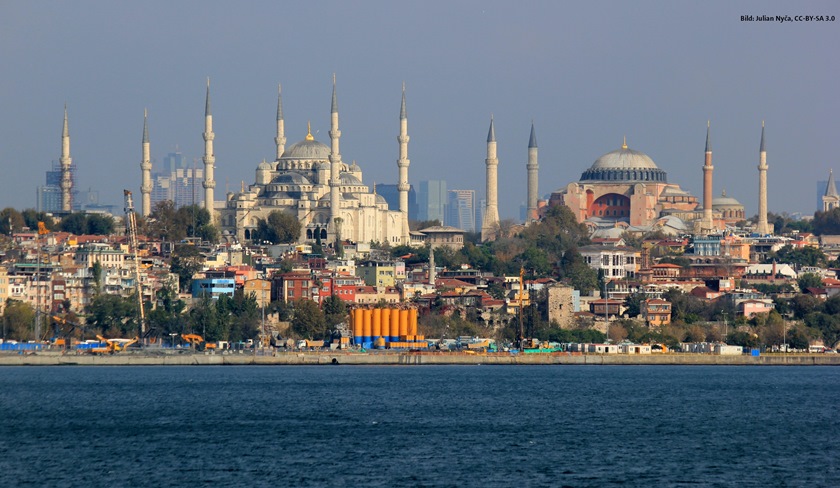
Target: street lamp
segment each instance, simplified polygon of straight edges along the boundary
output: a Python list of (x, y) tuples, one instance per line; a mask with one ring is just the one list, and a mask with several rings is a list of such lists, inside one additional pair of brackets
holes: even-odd
[(175, 342), (174, 344), (175, 338), (178, 334), (176, 333), (169, 333), (169, 334), (171, 338), (171, 346), (174, 350), (175, 346)]

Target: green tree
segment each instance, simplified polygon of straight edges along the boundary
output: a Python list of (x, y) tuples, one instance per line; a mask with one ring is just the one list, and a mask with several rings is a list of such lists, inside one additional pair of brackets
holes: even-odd
[(822, 279), (820, 275), (813, 273), (804, 273), (797, 278), (797, 283), (800, 289), (804, 293), (809, 288), (821, 288), (823, 285)]
[(197, 247), (189, 244), (178, 244), (175, 248), (170, 265), (170, 271), (178, 275), (180, 287), (181, 291), (185, 293), (191, 291), (192, 282), (192, 278), (202, 267), (203, 260)]
[(16, 231), (18, 232), (26, 225), (22, 215), (15, 208), (8, 207), (0, 211), (0, 234), (9, 235)]
[(33, 209), (27, 209), (21, 212), (21, 215), (24, 220), (26, 226), (36, 231), (38, 227), (38, 222), (43, 222), (48, 230), (53, 231), (57, 229), (57, 227), (52, 217), (45, 212), (39, 212)]
[(263, 240), (268, 241), (274, 244), (283, 243), (291, 243), (295, 242), (299, 239), (301, 231), (301, 226), (300, 222), (295, 216), (290, 213), (278, 210), (274, 210), (269, 213), (266, 219), (259, 219), (256, 234), (257, 236), (255, 240), (259, 241)]
[(87, 233), (87, 219), (84, 213), (74, 212), (64, 217), (61, 221), (59, 227), (61, 231), (77, 235), (83, 235)]
[(168, 241), (177, 242), (183, 240), (186, 236), (186, 229), (178, 217), (174, 202), (170, 200), (165, 200), (157, 203), (153, 206), (152, 211), (147, 220), (147, 231), (150, 237), (164, 241)]
[(125, 337), (138, 335), (139, 331), (136, 321), (137, 310), (136, 301), (116, 295), (104, 294), (95, 295), (85, 309), (88, 315), (87, 322), (89, 328), (97, 329), (104, 335)]
[(96, 235), (108, 235), (114, 233), (115, 224), (113, 218), (107, 215), (93, 214), (84, 214), (85, 220), (85, 228), (87, 234)]
[(840, 207), (836, 207), (827, 212), (816, 212), (812, 221), (813, 232), (818, 235), (835, 235), (840, 234)]
[(294, 315), (291, 321), (291, 330), (298, 336), (302, 338), (321, 339), (325, 337), (327, 329), (325, 318), (322, 312), (316, 303), (310, 300), (303, 299), (294, 302)]
[(337, 324), (347, 321), (348, 313), (345, 302), (336, 295), (331, 295), (324, 299), (322, 303), (322, 309), (325, 320), (325, 324), (328, 329), (334, 329)]
[(2, 321), (3, 321), (3, 338), (23, 341), (31, 339), (35, 315), (35, 311), (29, 303), (11, 299), (7, 299)]
[(789, 244), (776, 251), (771, 253), (764, 259), (764, 263), (771, 263), (776, 262), (792, 264), (797, 267), (808, 266), (813, 266), (824, 267), (827, 262), (827, 257), (820, 249), (812, 247), (795, 248)]

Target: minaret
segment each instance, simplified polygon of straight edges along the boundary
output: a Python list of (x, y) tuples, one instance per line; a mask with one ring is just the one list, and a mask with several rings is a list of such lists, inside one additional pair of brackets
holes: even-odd
[(763, 235), (771, 233), (772, 231), (768, 224), (767, 217), (767, 171), (765, 138), (764, 121), (762, 121), (762, 128), (759, 155), (759, 163), (758, 167), (759, 173), (759, 193), (758, 216), (757, 232)]
[(408, 156), (408, 147), (409, 137), (407, 131), (407, 121), (405, 91), (405, 85), (403, 82), (401, 107), (400, 112), (400, 124), (399, 135), (397, 138), (399, 145), (399, 157), (397, 163), (399, 174), (398, 186), (399, 198), (399, 210), (401, 213), (402, 223), (401, 240), (402, 244), (409, 244), (408, 207), (408, 194), (410, 187), (408, 181), (408, 171), (410, 163)]
[(433, 287), (435, 286), (436, 278), (436, 274), (434, 254), (434, 248), (431, 248), (429, 258), (429, 284)]
[(277, 134), (275, 138), (276, 146), (276, 157), (278, 161), (281, 158), (285, 150), (286, 136), (285, 138), (284, 120), (282, 108), (281, 85), (278, 83), (278, 97), (276, 122), (277, 124)]
[(141, 169), (142, 173), (141, 192), (142, 197), (141, 208), (141, 216), (146, 217), (150, 214), (151, 202), (150, 198), (152, 189), (151, 175), (150, 144), (147, 122), (147, 112), (144, 108), (144, 119), (142, 145), (142, 150)]
[(61, 181), (60, 185), (62, 192), (62, 212), (72, 212), (72, 184), (71, 171), (72, 159), (70, 155), (70, 142), (68, 118), (67, 107), (65, 103), (64, 112), (64, 117), (62, 135), (62, 147), (60, 160), (61, 174)]
[(528, 148), (527, 175), (527, 213), (526, 222), (535, 221), (538, 217), (537, 211), (538, 189), (538, 149), (533, 120), (532, 123)]
[(210, 81), (208, 76), (207, 83), (205, 115), (205, 129), (203, 136), (205, 143), (205, 150), (203, 158), (203, 162), (205, 166), (203, 186), (205, 190), (205, 196), (204, 207), (210, 215), (212, 223), (215, 217), (214, 212), (214, 189), (216, 185), (214, 178), (214, 173), (215, 159), (213, 147), (213, 142), (215, 135), (212, 129), (212, 118), (210, 102)]
[[(336, 219), (340, 217), (340, 180), (341, 158), (339, 147), (339, 143), (341, 132), (339, 129), (339, 123), (336, 88), (336, 78), (334, 73), (333, 78), (333, 87), (331, 109), (331, 128), (329, 133), (331, 141), (331, 151), (329, 158), (331, 164), (329, 185), (330, 187), (330, 220), (329, 225), (337, 232), (337, 223)], [(340, 239), (341, 236), (335, 236)]]
[(711, 233), (714, 227), (712, 212), (713, 190), (713, 177), (712, 152), (710, 140), (710, 121), (707, 121), (707, 132), (705, 152), (705, 162), (703, 168), (703, 222), (701, 230), (705, 233)]
[(499, 226), (499, 219), (497, 199), (498, 171), (497, 146), (496, 142), (493, 117), (491, 116), (490, 126), (487, 141), (486, 176), (486, 203), (481, 233), (482, 242), (494, 239), (498, 236)]
[(840, 206), (840, 195), (837, 190), (832, 170), (830, 170), (829, 178), (827, 184), (826, 190), (822, 198), (823, 206), (822, 212), (827, 212)]

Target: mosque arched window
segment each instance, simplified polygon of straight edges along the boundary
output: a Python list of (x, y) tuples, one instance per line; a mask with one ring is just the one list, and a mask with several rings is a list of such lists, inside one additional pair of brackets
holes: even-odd
[(313, 238), (312, 229), (307, 229), (306, 232), (306, 238), (310, 240)]
[(327, 239), (327, 230), (324, 228), (322, 228), (321, 231), (321, 239)]
[(250, 230), (246, 229), (244, 232), (245, 239), (247, 240), (251, 239), (251, 234)]

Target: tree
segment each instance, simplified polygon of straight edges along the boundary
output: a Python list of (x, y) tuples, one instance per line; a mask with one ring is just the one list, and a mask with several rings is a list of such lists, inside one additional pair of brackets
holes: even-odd
[(836, 207), (826, 212), (816, 212), (813, 219), (812, 224), (813, 232), (818, 235), (835, 235), (840, 234), (840, 207)]
[(338, 324), (347, 320), (347, 309), (345, 303), (336, 295), (329, 295), (322, 303), (322, 309), (325, 320), (325, 324), (328, 329), (333, 329)]
[(291, 330), (301, 338), (309, 338), (313, 339), (324, 338), (327, 330), (325, 318), (322, 312), (316, 303), (310, 300), (303, 299), (294, 302), (294, 315), (291, 321)]
[(87, 324), (91, 327), (99, 330), (102, 334), (116, 336), (133, 336), (139, 333), (136, 321), (132, 320), (136, 318), (137, 312), (136, 301), (116, 295), (100, 294), (93, 297), (90, 303), (86, 306), (85, 310), (88, 315)]
[(259, 219), (255, 240), (261, 241), (264, 240), (275, 244), (282, 243), (291, 243), (295, 242), (299, 239), (301, 231), (301, 226), (300, 222), (295, 216), (290, 213), (279, 210), (274, 210), (269, 213), (266, 219)]
[(85, 223), (86, 233), (93, 235), (108, 235), (113, 233), (115, 227), (113, 218), (107, 215), (93, 214), (88, 214), (84, 216), (86, 220)]
[(440, 226), (443, 224), (439, 220), (435, 219), (433, 220), (417, 221), (413, 220), (409, 220), (409, 229), (413, 231), (418, 231), (427, 228), (436, 226)]
[(3, 315), (3, 338), (8, 339), (27, 340), (31, 338), (32, 331), (35, 315), (34, 309), (28, 303), (8, 298)]
[(22, 218), (24, 219), (25, 225), (31, 229), (38, 229), (38, 222), (43, 222), (47, 229), (53, 232), (57, 227), (52, 217), (45, 212), (39, 212), (33, 209), (26, 209), (21, 214)]
[(803, 293), (807, 291), (808, 288), (821, 288), (823, 285), (822, 278), (820, 275), (813, 273), (804, 273), (797, 278), (797, 283), (800, 289)]
[(827, 257), (820, 249), (812, 247), (795, 248), (789, 244), (776, 251), (771, 253), (764, 259), (764, 263), (770, 263), (777, 262), (793, 264), (797, 267), (810, 266), (824, 267), (827, 262)]
[(87, 220), (84, 214), (79, 212), (74, 212), (64, 217), (61, 221), (59, 227), (61, 231), (77, 235), (83, 235), (87, 233)]
[(182, 292), (189, 292), (192, 285), (192, 278), (203, 266), (200, 252), (196, 246), (188, 244), (178, 244), (175, 248), (170, 265), (170, 271), (178, 275), (179, 279), (180, 288)]
[(0, 234), (10, 235), (15, 231), (20, 231), (25, 226), (25, 222), (20, 212), (10, 207), (8, 207), (0, 211)]
[(183, 240), (186, 236), (186, 228), (183, 227), (183, 222), (179, 222), (174, 202), (170, 200), (165, 200), (157, 203), (153, 206), (152, 211), (147, 220), (147, 229), (149, 236), (164, 241), (172, 241), (177, 242)]

